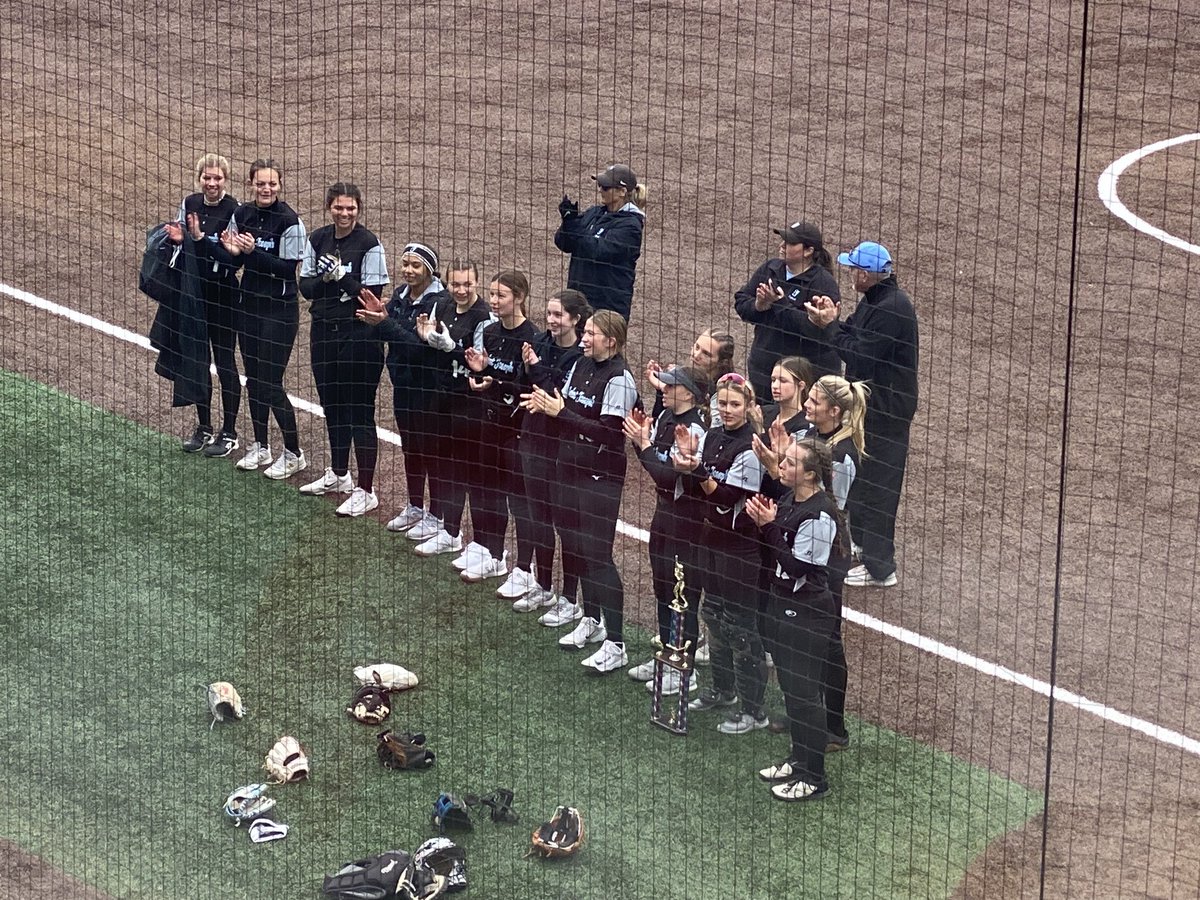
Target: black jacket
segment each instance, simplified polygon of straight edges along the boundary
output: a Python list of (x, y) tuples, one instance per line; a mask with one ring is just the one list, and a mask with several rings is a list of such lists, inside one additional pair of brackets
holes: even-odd
[(611, 212), (603, 205), (593, 206), (580, 215), (571, 214), (564, 218), (554, 237), (556, 248), (571, 255), (568, 272), (568, 287), (583, 292), (594, 310), (613, 310), (627, 320), (630, 316), (637, 261), (641, 251), (644, 215), (636, 205), (629, 203), (619, 211)]
[(395, 410), (426, 410), (432, 408), (436, 401), (438, 373), (441, 368), (441, 352), (431, 347), (418, 337), (415, 324), (421, 314), (429, 315), (438, 303), (452, 301), (436, 276), (427, 288), (415, 301), (411, 299), (409, 286), (405, 284), (395, 290), (387, 305), (388, 318), (379, 324), (379, 336), (388, 343), (386, 363), (393, 386), (393, 405)]
[(200, 270), (202, 261), (198, 254), (197, 242), (186, 236), (180, 245), (173, 245), (166, 237), (165, 226), (158, 225), (148, 231), (139, 283), (140, 290), (158, 301), (159, 305), (149, 335), (150, 345), (158, 351), (155, 372), (173, 383), (172, 406), (184, 406), (211, 400), (210, 352), (204, 304), (204, 290)]

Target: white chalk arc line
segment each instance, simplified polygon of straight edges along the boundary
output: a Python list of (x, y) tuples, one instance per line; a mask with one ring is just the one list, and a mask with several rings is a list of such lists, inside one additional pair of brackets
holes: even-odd
[[(1037, 694), (1058, 701), (1104, 720), (1138, 732), (1160, 742), (1200, 758), (1200, 742), (1173, 730), (1127, 714), (1037, 678), (1019, 673), (937, 640), (886, 622), (848, 607), (844, 607), (844, 617), (850, 622), (989, 677), (1023, 687)], [(146, 338), (121, 327), (57, 304), (0, 282), (0, 293), (45, 311), (146, 349), (151, 349)], [(642, 542), (648, 542), (649, 532), (619, 520), (618, 532)], [(320, 406), (304, 399), (288, 395), (296, 407), (319, 417), (324, 415)], [(398, 434), (379, 428), (380, 440), (399, 446), (401, 442)]]
[(1131, 211), (1119, 197), (1118, 186), (1120, 177), (1130, 166), (1155, 153), (1179, 145), (1200, 140), (1200, 133), (1190, 133), (1156, 142), (1127, 153), (1109, 165), (1101, 174), (1097, 183), (1098, 196), (1110, 212), (1136, 229), (1182, 251), (1200, 255), (1200, 246), (1173, 235), (1141, 218)]

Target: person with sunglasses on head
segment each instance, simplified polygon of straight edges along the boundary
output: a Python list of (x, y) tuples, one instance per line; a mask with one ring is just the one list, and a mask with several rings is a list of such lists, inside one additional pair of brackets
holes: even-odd
[(583, 355), (570, 369), (561, 388), (552, 393), (536, 384), (521, 400), (528, 412), (557, 418), (562, 436), (560, 457), (563, 513), (561, 530), (563, 570), (577, 576), (582, 587), (583, 614), (574, 630), (558, 639), (561, 647), (573, 651), (598, 642), (600, 648), (580, 662), (598, 676), (610, 673), (629, 663), (623, 637), (624, 587), (612, 554), (627, 465), (623, 433), (625, 419), (640, 403), (636, 383), (622, 355), (627, 333), (626, 321), (612, 310), (601, 310), (588, 319), (581, 342)]
[[(247, 455), (237, 465), (242, 471), (261, 468), (269, 455), (269, 420), (273, 413), (281, 431), (285, 450), (297, 458), (302, 456), (295, 413), (283, 383), (299, 327), (297, 268), (308, 247), (306, 227), (292, 208), (280, 198), (283, 177), (279, 166), (271, 159), (258, 159), (251, 165), (248, 179), (254, 200), (240, 205), (220, 239), (221, 245), (243, 272), (240, 284), (239, 334), (254, 441)], [(219, 437), (231, 453), (239, 445), (235, 435)]]
[(759, 397), (769, 396), (772, 369), (781, 357), (799, 356), (808, 360), (816, 376), (841, 372), (842, 365), (836, 350), (829, 342), (822, 329), (810, 320), (805, 305), (816, 296), (826, 296), (836, 304), (840, 299), (837, 282), (832, 273), (832, 259), (824, 246), (821, 230), (810, 222), (798, 221), (773, 231), (781, 238), (780, 257), (765, 261), (735, 295), (735, 310), (740, 318), (754, 326), (754, 335), (747, 362), (749, 379)]
[(869, 455), (850, 492), (847, 505), (853, 543), (861, 548), (862, 564), (851, 569), (844, 580), (848, 586), (892, 587), (898, 580), (895, 553), (895, 527), (908, 452), (911, 426), (918, 402), (919, 333), (916, 312), (908, 295), (898, 285), (890, 252), (882, 244), (866, 241), (838, 257), (839, 264), (850, 269), (855, 291), (862, 295), (853, 314), (840, 323), (838, 304), (831, 296), (815, 296), (806, 307), (812, 323), (823, 329), (825, 337), (845, 363), (845, 378), (869, 384), (872, 391), (864, 426)]
[[(641, 410), (634, 410), (624, 421), (624, 434), (632, 442), (642, 465), (655, 485), (656, 497), (655, 511), (649, 529), (649, 555), (653, 589), (656, 602), (659, 640), (664, 646), (671, 641), (672, 604), (676, 584), (675, 565), (677, 561), (682, 567), (686, 608), (682, 624), (682, 633), (674, 636), (677, 641), (690, 642), (691, 654), (698, 648), (699, 630), (698, 620), (702, 580), (694, 529), (695, 523), (703, 520), (705, 509), (704, 495), (695, 480), (681, 475), (673, 466), (672, 457), (677, 451), (676, 426), (684, 427), (698, 442), (706, 433), (708, 400), (711, 385), (705, 372), (699, 369), (673, 366), (656, 374), (662, 386), (663, 410), (652, 422)], [(630, 677), (647, 685), (652, 692), (655, 663), (652, 658), (628, 670)], [(681, 679), (677, 670), (667, 667), (662, 682), (664, 695), (678, 694), (681, 689)]]
[(677, 471), (695, 481), (705, 499), (703, 526), (698, 538), (703, 558), (705, 599), (700, 613), (710, 632), (712, 684), (690, 703), (689, 708), (698, 711), (727, 707), (740, 707), (717, 727), (722, 733), (739, 734), (766, 727), (770, 723), (763, 707), (766, 683), (766, 659), (758, 628), (760, 589), (760, 547), (757, 528), (744, 511), (747, 500), (761, 490), (764, 469), (751, 447), (755, 428), (749, 412), (755, 404), (755, 393), (745, 378), (738, 373), (730, 373), (717, 380), (716, 391), (722, 424), (710, 429), (699, 439), (686, 428), (677, 426), (673, 464)]
[(554, 237), (555, 247), (570, 255), (567, 287), (583, 292), (593, 309), (615, 311), (627, 321), (630, 317), (637, 262), (641, 252), (647, 190), (627, 165), (613, 164), (592, 178), (596, 182), (600, 202), (581, 213), (578, 203), (565, 194), (559, 205), (561, 223)]

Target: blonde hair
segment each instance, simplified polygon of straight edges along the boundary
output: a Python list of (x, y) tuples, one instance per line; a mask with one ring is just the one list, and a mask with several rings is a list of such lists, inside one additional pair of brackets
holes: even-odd
[(647, 196), (647, 189), (645, 184), (639, 181), (632, 190), (627, 192), (628, 201), (633, 203), (640, 209), (644, 211), (646, 206)]
[(851, 439), (860, 457), (866, 457), (865, 442), (865, 419), (870, 389), (864, 382), (851, 382), (842, 376), (834, 375), (825, 375), (818, 379), (813, 387), (819, 387), (829, 403), (839, 408), (842, 412), (838, 429), (827, 439), (830, 446), (847, 438)]
[(725, 373), (737, 375), (738, 380), (730, 379), (726, 380), (718, 379), (714, 385), (712, 396), (716, 397), (722, 390), (729, 389), (740, 395), (744, 400), (746, 407), (746, 417), (756, 434), (763, 431), (762, 409), (757, 405), (756, 394), (750, 382), (738, 373)]
[(601, 310), (594, 313), (590, 319), (596, 330), (605, 336), (615, 341), (615, 353), (622, 353), (627, 339), (627, 322), (621, 315), (611, 310)]
[(212, 153), (205, 153), (196, 160), (194, 175), (197, 184), (199, 184), (204, 170), (208, 168), (217, 167), (221, 169), (225, 177), (226, 182), (229, 183), (232, 177), (231, 170), (231, 166), (229, 160), (224, 156)]

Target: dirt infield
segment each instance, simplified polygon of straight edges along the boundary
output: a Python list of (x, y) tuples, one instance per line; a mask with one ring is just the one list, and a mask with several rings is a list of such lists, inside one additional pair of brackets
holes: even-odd
[[(132, 0), (111, 17), (84, 3), (11, 7), (0, 44), (0, 87), (13, 109), (0, 123), (0, 228), (13, 237), (0, 257), (0, 281), (144, 335), (153, 309), (133, 288), (143, 228), (174, 211), (201, 150), (225, 152), (240, 171), (259, 154), (284, 160), (285, 198), (316, 228), (323, 186), (344, 176), (365, 188), (369, 221), (393, 255), (410, 236), (481, 260), (488, 271), (512, 263), (528, 270), (539, 296), (564, 281), (565, 261), (550, 242), (561, 193), (590, 198), (588, 174), (610, 159), (629, 161), (651, 190), (628, 359), (681, 360), (698, 329), (716, 323), (748, 336), (732, 312), (732, 291), (775, 245), (770, 229), (801, 215), (821, 223), (832, 247), (876, 237), (891, 248), (921, 318), (922, 392), (901, 519), (899, 587), (846, 593), (850, 607), (1036, 678), (1056, 683), (1093, 701), (1188, 735), (1200, 735), (1189, 679), (1200, 667), (1200, 643), (1194, 641), (1200, 431), (1193, 333), (1196, 262), (1115, 220), (1095, 197), (1096, 176), (1124, 151), (1194, 129), (1199, 116), (1200, 18), (1180, 3), (1093, 2), (1086, 35), (1081, 2), (997, 3), (982, 14), (963, 0), (865, 5), (836, 0), (807, 14), (801, 5), (670, 0), (569, 10), (551, 3), (459, 2), (428, 11), (356, 0), (277, 19), (189, 3), (165, 20), (159, 7)], [(1200, 889), (1200, 765), (1197, 756), (1059, 702), (1051, 731), (1046, 698), (863, 628), (848, 627), (852, 712), (1042, 790), (1049, 775), (1047, 816), (992, 846), (961, 886), (962, 897), (1035, 896), (1046, 836), (1045, 895), (1194, 896)], [(0, 300), (0, 364), (167, 432), (190, 430), (191, 412), (174, 412), (145, 351), (4, 296)], [(1172, 232), (1196, 241), (1196, 143), (1139, 163), (1121, 181), (1125, 203)], [(0, 897), (60, 895), (64, 879), (5, 842)], [(621, 540), (623, 572), (648, 619), (644, 544)], [(313, 400), (305, 320), (287, 387)], [(640, 474), (628, 490), (622, 518), (644, 528), (650, 512)], [(397, 453), (380, 460), (384, 519), (401, 480)], [(303, 444), (323, 464), (321, 423), (301, 414)], [(1076, 154), (1082, 136), (1078, 243), (1072, 247)], [(1086, 43), (1083, 129), (1079, 129), (1080, 49)], [(380, 424), (390, 425), (388, 388), (380, 393)]]

